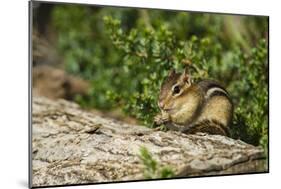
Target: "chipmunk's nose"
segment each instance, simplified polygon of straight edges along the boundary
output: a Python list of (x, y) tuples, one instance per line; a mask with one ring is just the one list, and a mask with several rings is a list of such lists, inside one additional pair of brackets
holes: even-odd
[(158, 106), (162, 109), (164, 108), (164, 102), (158, 102)]

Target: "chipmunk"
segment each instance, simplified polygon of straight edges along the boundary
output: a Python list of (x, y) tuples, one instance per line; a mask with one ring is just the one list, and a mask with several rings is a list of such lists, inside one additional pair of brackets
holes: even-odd
[(161, 86), (158, 103), (161, 113), (155, 116), (154, 121), (156, 125), (164, 124), (169, 129), (191, 134), (198, 132), (203, 132), (211, 134), (229, 135), (229, 126), (232, 122), (233, 110), (233, 105), (228, 93), (219, 83), (211, 80), (203, 80), (197, 83), (193, 83), (187, 69), (185, 69), (183, 73), (176, 73), (175, 70), (171, 70), (168, 76)]

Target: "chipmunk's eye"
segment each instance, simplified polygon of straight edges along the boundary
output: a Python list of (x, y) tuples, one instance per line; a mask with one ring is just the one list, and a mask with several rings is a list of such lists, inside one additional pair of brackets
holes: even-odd
[(178, 94), (180, 91), (180, 87), (177, 85), (173, 87), (173, 94)]

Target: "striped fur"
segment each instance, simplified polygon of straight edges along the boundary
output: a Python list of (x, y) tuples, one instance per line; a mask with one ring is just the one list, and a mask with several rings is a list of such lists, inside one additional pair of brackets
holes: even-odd
[(212, 134), (229, 135), (228, 127), (231, 123), (233, 111), (233, 105), (228, 93), (221, 85), (214, 81), (209, 80), (205, 80), (198, 83), (201, 88), (205, 94), (205, 102), (200, 113), (200, 115), (197, 120), (193, 124), (192, 128), (188, 131), (189, 133), (200, 132), (206, 132)]
[(196, 123), (182, 130), (183, 133), (189, 134), (193, 134), (197, 132), (203, 132), (211, 134), (215, 134), (229, 136), (229, 131), (228, 127), (227, 127), (219, 122), (220, 121), (214, 120), (203, 120), (203, 121)]
[[(162, 85), (158, 103), (160, 108), (165, 114), (169, 114), (169, 119), (163, 122), (168, 129), (188, 133), (205, 132), (210, 134), (229, 135), (229, 131), (228, 128), (231, 123), (233, 111), (233, 105), (230, 97), (227, 91), (218, 82), (210, 80), (203, 80), (197, 83), (192, 83), (190, 86), (186, 85), (182, 78), (186, 77), (186, 72), (181, 75), (174, 72), (164, 81)], [(177, 95), (173, 95), (172, 90), (174, 85), (177, 85), (181, 87), (181, 92)]]
[(215, 87), (216, 88), (212, 88), (208, 90), (206, 94), (206, 98), (210, 98), (214, 96), (227, 96), (228, 98), (228, 95), (226, 91), (221, 88)]
[(213, 96), (227, 96), (225, 97), (229, 98), (228, 92), (226, 91), (224, 87), (221, 86), (218, 82), (211, 80), (202, 80), (204, 81), (200, 81), (198, 84), (203, 91), (206, 95), (204, 96), (207, 98), (209, 98)]

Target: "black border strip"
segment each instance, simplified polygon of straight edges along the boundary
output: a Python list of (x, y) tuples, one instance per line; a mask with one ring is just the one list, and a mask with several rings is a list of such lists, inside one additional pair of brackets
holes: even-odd
[(268, 30), (267, 35), (268, 39), (267, 44), (268, 45), (267, 48), (267, 60), (268, 68), (267, 72), (268, 82), (267, 90), (268, 89), (268, 119), (267, 138), (267, 150), (268, 148), (267, 155), (267, 168), (269, 174), (270, 165), (269, 160), (270, 162), (270, 153), (269, 151), (270, 147), (269, 143), (271, 142), (269, 140), (270, 136), (269, 138), (270, 132), (270, 72), (269, 74), (270, 70), (270, 52), (269, 48), (270, 44), (270, 34), (269, 36), (270, 30), (270, 17), (266, 18), (268, 19)]
[[(270, 100), (270, 75), (269, 71), (270, 71), (269, 55), (270, 51), (269, 52), (270, 36), (269, 34), (270, 30), (270, 17), (267, 15), (242, 14), (229, 13), (219, 12), (205, 12), (201, 11), (181, 10), (176, 9), (176, 10), (160, 8), (136, 7), (123, 6), (115, 5), (102, 5), (98, 4), (76, 3), (63, 2), (41, 1), (37, 1), (30, 0), (28, 3), (29, 12), (29, 16), (28, 39), (28, 85), (28, 95), (29, 105), (28, 109), (29, 113), (28, 124), (29, 125), (28, 132), (28, 152), (29, 150), (28, 158), (29, 158), (28, 162), (29, 166), (28, 175), (28, 182), (29, 188), (48, 188), (57, 187), (78, 186), (91, 185), (108, 184), (123, 183), (138, 182), (151, 181), (172, 180), (194, 178), (216, 177), (231, 176), (247, 175), (258, 174), (262, 174), (269, 173), (270, 168), (269, 157), (270, 154), (269, 149), (269, 137), (270, 131), (269, 127), (270, 123), (270, 106), (269, 108)], [(35, 186), (37, 187), (32, 186), (32, 74), (32, 37), (33, 15), (32, 2), (43, 3), (61, 4), (74, 5), (102, 7), (127, 8), (134, 8), (156, 10), (164, 10), (177, 12), (181, 11), (183, 12), (198, 13), (202, 13), (223, 15), (246, 16), (267, 17), (268, 21), (268, 29), (267, 38), (268, 36), (267, 47), (268, 56), (267, 58), (268, 64), (268, 68), (267, 72), (268, 76), (268, 134), (267, 132), (268, 140), (267, 146), (268, 148), (267, 157), (266, 162), (267, 160), (267, 170), (263, 172), (255, 172), (241, 173), (216, 175), (194, 176), (180, 177), (160, 179), (149, 179), (137, 180), (119, 181), (103, 182), (91, 183), (73, 184), (61, 185), (57, 185)]]

